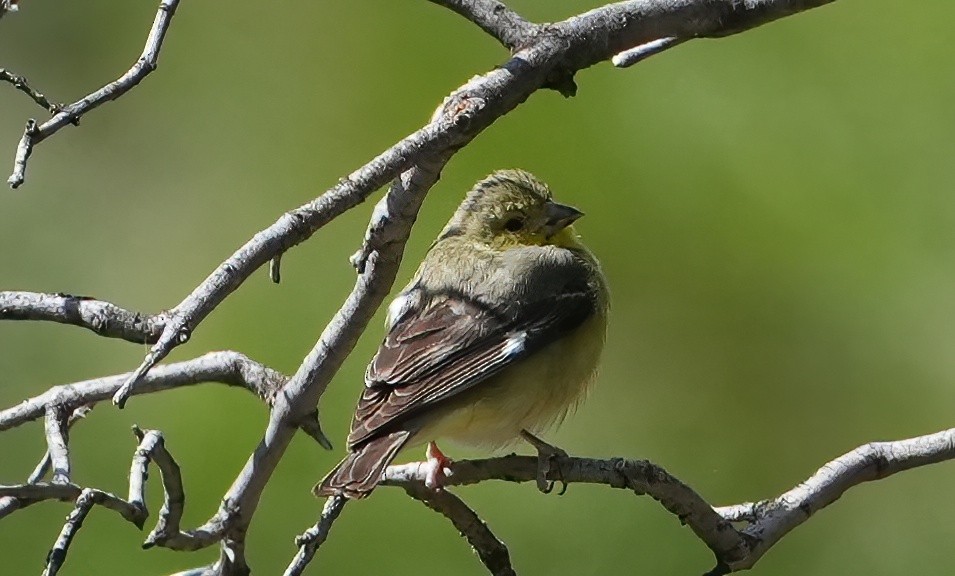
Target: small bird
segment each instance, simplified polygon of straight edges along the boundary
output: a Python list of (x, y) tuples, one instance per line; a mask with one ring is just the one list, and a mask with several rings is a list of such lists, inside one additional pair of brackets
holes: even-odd
[(471, 446), (500, 448), (537, 433), (560, 421), (580, 400), (594, 378), (605, 337), (609, 297), (605, 279), (594, 256), (581, 243), (572, 225), (583, 213), (554, 201), (547, 185), (523, 170), (499, 170), (475, 185), (431, 247), (411, 282), (390, 304), (386, 321), (387, 335), (366, 371), (364, 388), (358, 402), (347, 441), (349, 453), (313, 490), (318, 497), (340, 494), (353, 499), (366, 497), (380, 482), (385, 469), (403, 448), (428, 442), (428, 487), (440, 487), (450, 461), (433, 442), (440, 437)]

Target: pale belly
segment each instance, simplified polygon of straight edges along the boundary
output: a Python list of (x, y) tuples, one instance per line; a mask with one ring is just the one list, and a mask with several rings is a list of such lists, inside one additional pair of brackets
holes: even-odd
[(488, 380), (463, 393), (440, 410), (413, 438), (411, 444), (418, 445), (429, 441), (446, 439), (466, 445), (490, 448), (501, 448), (519, 440), (521, 429), (537, 434), (557, 423), (582, 400), (594, 379), (604, 340), (606, 318), (604, 314), (597, 314), (572, 333), (540, 350)]

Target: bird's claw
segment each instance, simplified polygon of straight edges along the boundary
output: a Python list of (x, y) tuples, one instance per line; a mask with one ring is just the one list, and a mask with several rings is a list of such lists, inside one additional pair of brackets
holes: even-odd
[(454, 462), (440, 451), (435, 442), (429, 442), (426, 451), (427, 460), (425, 464), (427, 468), (425, 483), (426, 487), (433, 490), (441, 489), (451, 472), (450, 465)]
[[(567, 453), (560, 448), (547, 443), (526, 430), (521, 430), (521, 437), (535, 448), (538, 453), (538, 467), (536, 481), (538, 489), (545, 494), (550, 494), (553, 490), (555, 485), (558, 481), (563, 485), (557, 495), (562, 495), (566, 492), (568, 484), (563, 478), (559, 464), (559, 459), (568, 457)], [(548, 476), (554, 476), (557, 480), (549, 480)]]

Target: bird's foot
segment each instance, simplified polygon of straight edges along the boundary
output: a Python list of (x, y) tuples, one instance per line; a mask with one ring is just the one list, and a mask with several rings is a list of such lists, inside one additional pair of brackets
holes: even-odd
[[(521, 430), (521, 437), (535, 448), (538, 453), (538, 468), (536, 481), (538, 489), (545, 494), (551, 493), (557, 480), (561, 483), (562, 487), (558, 495), (563, 495), (567, 489), (567, 484), (564, 480), (559, 465), (559, 459), (568, 457), (567, 453), (563, 450), (547, 443), (526, 430)], [(552, 475), (556, 477), (556, 481), (547, 479)]]
[(427, 462), (425, 464), (427, 468), (427, 472), (425, 482), (426, 487), (433, 490), (441, 489), (451, 472), (450, 467), (452, 460), (443, 454), (435, 442), (429, 442), (426, 451)]

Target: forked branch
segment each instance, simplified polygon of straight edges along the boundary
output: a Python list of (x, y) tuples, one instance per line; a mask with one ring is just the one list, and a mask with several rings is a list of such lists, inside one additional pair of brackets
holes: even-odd
[[(88, 112), (106, 102), (118, 98), (137, 85), (158, 66), (159, 51), (180, 0), (161, 0), (155, 19), (147, 37), (143, 52), (135, 64), (125, 73), (116, 80), (72, 103), (59, 107), (53, 117), (41, 124), (32, 119), (28, 120), (22, 136), (16, 150), (13, 171), (7, 183), (15, 189), (24, 182), (28, 160), (35, 146), (67, 125), (78, 123), (79, 119)], [(4, 11), (4, 7), (0, 4), (0, 17)]]

